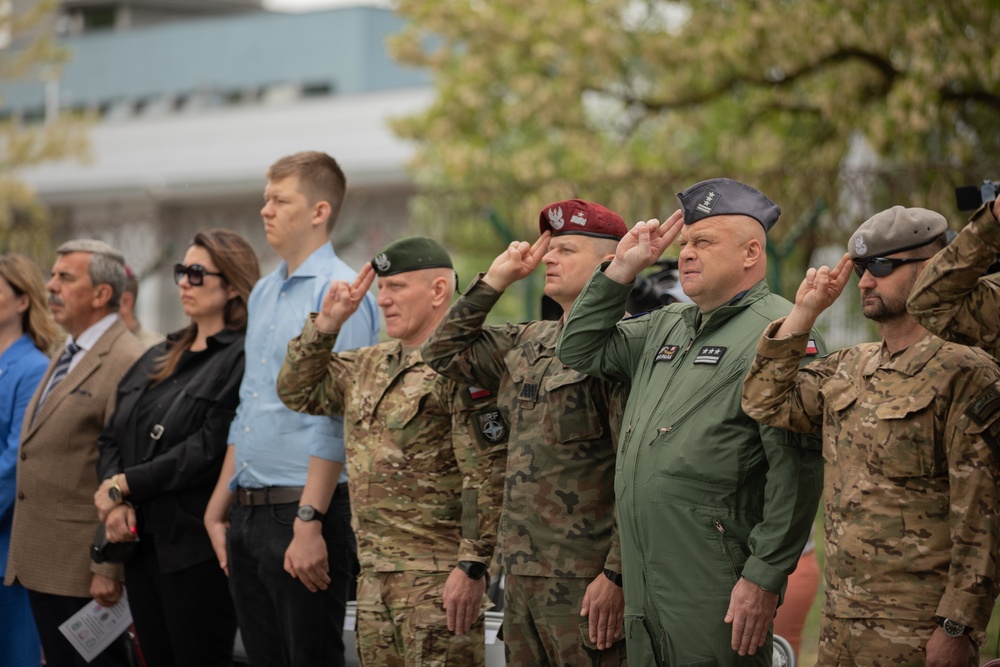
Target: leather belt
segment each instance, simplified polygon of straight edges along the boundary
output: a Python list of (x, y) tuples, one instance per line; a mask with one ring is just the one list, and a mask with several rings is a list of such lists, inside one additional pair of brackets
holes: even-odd
[(304, 487), (275, 487), (254, 488), (238, 487), (236, 491), (236, 502), (243, 506), (256, 506), (295, 503), (300, 500)]

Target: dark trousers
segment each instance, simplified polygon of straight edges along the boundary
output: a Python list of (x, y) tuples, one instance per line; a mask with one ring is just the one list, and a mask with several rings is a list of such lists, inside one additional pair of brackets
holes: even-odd
[(284, 554), (292, 539), (297, 503), (246, 507), (237, 504), (233, 506), (227, 540), (230, 588), (235, 602), (241, 634), (250, 664), (254, 667), (297, 667), (305, 665), (344, 666), (343, 626), (348, 590), (357, 575), (356, 543), (350, 524), (350, 506), (346, 484), (340, 484), (323, 521), (323, 533), (328, 549), (330, 584), (326, 590), (312, 593), (298, 580), (291, 577), (284, 569)]
[(234, 606), (230, 594), (226, 576), (215, 557), (177, 572), (161, 573), (154, 538), (143, 533), (135, 558), (125, 566), (126, 585), (137, 636), (147, 667), (230, 667), (237, 624)]
[(29, 600), (42, 645), (47, 667), (117, 667), (132, 667), (128, 633), (124, 633), (88, 664), (59, 630), (58, 626), (90, 602), (91, 598), (80, 598), (41, 593), (29, 590)]

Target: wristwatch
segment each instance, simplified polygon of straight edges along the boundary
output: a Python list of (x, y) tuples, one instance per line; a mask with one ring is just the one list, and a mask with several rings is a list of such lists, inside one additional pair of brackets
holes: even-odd
[(118, 483), (119, 474), (115, 474), (110, 478), (111, 486), (108, 490), (108, 496), (114, 503), (119, 504), (122, 502), (123, 496), (122, 491)]
[(314, 507), (310, 505), (302, 505), (298, 507), (296, 514), (297, 518), (305, 522), (314, 521), (322, 521), (325, 515), (319, 511)]
[(948, 636), (955, 638), (971, 633), (972, 628), (946, 618), (938, 617), (937, 620), (938, 624), (942, 627)]
[(459, 561), (457, 566), (461, 570), (470, 578), (474, 580), (480, 580), (487, 574), (488, 570), (487, 566), (482, 563), (471, 561)]

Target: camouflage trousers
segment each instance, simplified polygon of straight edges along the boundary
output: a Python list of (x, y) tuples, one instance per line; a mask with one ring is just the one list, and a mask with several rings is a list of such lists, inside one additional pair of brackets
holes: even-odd
[(611, 648), (599, 652), (589, 638), (588, 620), (579, 614), (586, 589), (593, 579), (523, 576), (508, 574), (505, 581), (504, 597), (503, 636), (507, 667), (613, 667), (626, 666), (624, 634), (620, 636)]
[[(931, 635), (939, 626), (933, 621), (910, 621), (874, 618), (834, 618), (824, 614), (822, 618), (819, 642), (817, 667), (923, 667), (926, 662), (925, 647)], [(966, 638), (969, 648), (969, 667), (978, 666), (978, 646)]]
[[(361, 667), (483, 667), (485, 663), (485, 635), (484, 616), (480, 616), (467, 634), (456, 635), (448, 630), (446, 614), (443, 607), (443, 591), (449, 572), (408, 571), (392, 572), (369, 571), (360, 573), (357, 594), (357, 648)], [(484, 609), (490, 604), (484, 595)]]

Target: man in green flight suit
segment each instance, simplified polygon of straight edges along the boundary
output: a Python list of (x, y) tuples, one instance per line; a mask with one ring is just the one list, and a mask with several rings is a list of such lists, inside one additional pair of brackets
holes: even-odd
[[(623, 564), (627, 652), (634, 665), (771, 665), (771, 625), (781, 592), (807, 539), (821, 492), (822, 462), (819, 441), (757, 424), (741, 410), (742, 381), (754, 356), (755, 337), (775, 318), (788, 313), (792, 304), (769, 292), (766, 282), (765, 234), (779, 218), (780, 208), (756, 189), (729, 179), (714, 179), (697, 183), (678, 195), (682, 208), (661, 225), (656, 219), (638, 223), (619, 243), (613, 261), (595, 273), (570, 312), (557, 351), (564, 363), (581, 372), (615, 381), (632, 381), (617, 458), (615, 485)], [(679, 271), (682, 288), (695, 304), (674, 304), (620, 322), (631, 285), (640, 271), (654, 263), (680, 233)], [(822, 353), (819, 336), (811, 335), (810, 354)]]

